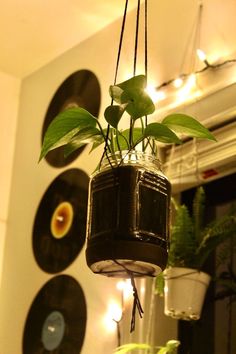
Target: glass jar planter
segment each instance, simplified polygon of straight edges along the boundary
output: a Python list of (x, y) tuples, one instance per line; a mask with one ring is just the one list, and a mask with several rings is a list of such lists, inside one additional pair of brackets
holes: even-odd
[(100, 169), (90, 179), (87, 227), (87, 242), (86, 257), (87, 263), (93, 272), (111, 276), (124, 277), (128, 276), (128, 272), (132, 272), (134, 276), (142, 276), (146, 275), (155, 276), (165, 268), (167, 260), (167, 253), (169, 237), (169, 217), (171, 188), (168, 180), (161, 170), (160, 162), (155, 156), (137, 151), (124, 152), (106, 157)]

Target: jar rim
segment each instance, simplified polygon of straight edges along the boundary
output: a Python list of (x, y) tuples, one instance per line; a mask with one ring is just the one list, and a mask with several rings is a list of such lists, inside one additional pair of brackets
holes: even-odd
[(113, 154), (107, 153), (104, 157), (101, 163), (99, 171), (106, 169), (104, 168), (112, 167), (116, 167), (123, 166), (128, 164), (131, 165), (133, 164), (146, 165), (150, 164), (161, 171), (161, 161), (155, 155), (148, 152), (144, 152), (136, 150), (124, 150), (120, 151), (117, 151)]

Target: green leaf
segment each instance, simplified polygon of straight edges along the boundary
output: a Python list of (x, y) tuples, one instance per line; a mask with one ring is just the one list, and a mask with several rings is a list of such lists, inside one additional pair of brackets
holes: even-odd
[(146, 76), (144, 75), (137, 75), (117, 85), (119, 87), (123, 90), (131, 89), (136, 88), (145, 90), (147, 82), (146, 81)]
[(133, 350), (139, 349), (146, 350), (150, 350), (151, 348), (151, 346), (147, 344), (137, 343), (127, 343), (129, 344), (125, 344), (115, 349), (114, 353), (117, 354), (124, 354), (129, 352)]
[(130, 88), (132, 89), (127, 89), (122, 93), (121, 98), (121, 102), (123, 103), (127, 103), (126, 110), (134, 120), (144, 116), (151, 114), (155, 111), (155, 106), (150, 97), (143, 89), (137, 88)]
[(45, 134), (39, 160), (40, 161), (49, 151), (61, 146), (65, 145), (82, 129), (89, 127), (95, 127), (96, 125), (97, 119), (87, 111), (82, 108), (72, 108), (62, 112), (56, 117), (54, 119), (49, 126)]
[(165, 125), (164, 125), (161, 123), (149, 123), (145, 129), (144, 134), (147, 137), (153, 137), (154, 139), (164, 143), (175, 143), (179, 144), (182, 142), (181, 141), (176, 134)]
[(119, 84), (110, 86), (109, 91), (110, 95), (114, 101), (120, 104), (122, 103), (121, 100), (121, 96), (124, 90), (135, 89), (142, 89), (143, 92), (146, 87), (146, 77), (143, 75), (137, 75)]
[(123, 92), (123, 91), (119, 86), (115, 85), (111, 86), (110, 85), (109, 91), (110, 95), (113, 100), (119, 104), (121, 104), (121, 96)]
[[(122, 150), (129, 150), (132, 148), (129, 144), (129, 134), (130, 130), (128, 129), (125, 130), (120, 132), (118, 130), (117, 135), (118, 133), (117, 137), (119, 145), (119, 147), (115, 140), (115, 145), (114, 147), (115, 151)], [(142, 128), (133, 128), (133, 136), (132, 134), (133, 140), (133, 145), (135, 145), (144, 137), (143, 134)]]
[[(96, 136), (96, 141), (94, 141), (94, 142), (91, 149), (89, 153), (90, 153), (99, 146), (104, 143), (105, 143), (104, 137), (106, 137), (107, 132), (107, 128), (106, 128), (102, 130), (103, 132), (103, 134), (99, 135)], [(109, 138), (108, 139), (109, 141)]]
[(159, 351), (158, 350), (157, 354), (175, 354), (176, 352), (177, 347), (181, 344), (180, 343), (178, 340), (169, 340), (164, 347), (161, 347)]
[(202, 125), (202, 124), (192, 117), (188, 116), (189, 115), (182, 114), (176, 113), (178, 114), (173, 114), (169, 115), (163, 119), (162, 123), (174, 131), (186, 134), (191, 137), (203, 138), (206, 139), (216, 141), (215, 137), (211, 134), (209, 130)]
[(170, 340), (166, 343), (166, 348), (167, 346), (168, 350), (172, 350), (177, 348), (180, 344), (180, 341), (176, 340)]
[(104, 113), (105, 118), (108, 124), (110, 124), (112, 127), (117, 128), (119, 122), (125, 110), (126, 106), (126, 104), (124, 105), (111, 105), (107, 107)]
[(65, 158), (67, 157), (73, 152), (82, 146), (83, 146), (89, 143), (95, 143), (101, 140), (99, 139), (102, 135), (99, 129), (93, 127), (89, 127), (83, 129), (78, 132), (65, 147), (64, 152)]

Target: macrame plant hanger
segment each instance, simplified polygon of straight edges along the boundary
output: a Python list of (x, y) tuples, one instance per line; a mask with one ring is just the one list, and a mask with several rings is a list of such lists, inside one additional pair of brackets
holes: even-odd
[[(136, 310), (138, 310), (138, 314), (142, 319), (143, 311), (139, 298), (137, 289), (135, 283), (134, 276), (133, 272), (128, 269), (125, 265), (121, 264), (115, 259), (114, 260), (115, 263), (124, 269), (127, 274), (128, 278), (130, 278), (133, 291), (133, 305), (131, 318), (130, 331), (131, 332), (135, 331), (135, 326)], [(121, 53), (125, 28), (126, 18), (127, 16), (128, 0), (126, 0), (121, 29), (119, 44), (117, 59), (115, 71), (114, 86), (116, 83), (117, 79)], [(134, 55), (133, 66), (133, 76), (136, 76), (137, 58), (138, 43), (139, 29), (140, 7), (140, 0), (137, 0), (136, 26), (135, 33)], [(144, 35), (145, 41), (145, 75), (147, 79), (147, 0), (145, 0), (144, 5), (144, 27), (145, 31)], [(109, 159), (109, 147), (108, 142), (109, 128), (109, 124), (107, 127), (107, 137), (102, 158), (100, 164), (105, 156)], [(145, 117), (145, 127), (147, 124), (147, 117)], [(131, 117), (130, 119), (130, 125), (132, 124)], [(113, 99), (110, 103), (113, 104)]]

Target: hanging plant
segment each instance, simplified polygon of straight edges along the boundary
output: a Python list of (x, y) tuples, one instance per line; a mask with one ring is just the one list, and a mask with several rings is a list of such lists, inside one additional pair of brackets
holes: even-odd
[[(60, 113), (50, 124), (45, 134), (40, 156), (40, 160), (51, 150), (64, 146), (65, 157), (86, 144), (91, 143), (91, 152), (103, 143), (104, 147), (98, 168), (91, 178), (90, 183), (87, 222), (87, 238), (86, 261), (91, 270), (95, 273), (111, 276), (127, 277), (131, 278), (134, 290), (134, 307), (132, 313), (131, 332), (134, 328), (136, 305), (141, 316), (142, 311), (133, 279), (135, 276), (156, 275), (165, 268), (167, 260), (167, 252), (169, 237), (169, 216), (171, 189), (170, 183), (161, 170), (161, 165), (157, 157), (157, 143), (172, 144), (181, 144), (179, 133), (192, 137), (215, 140), (214, 136), (200, 123), (192, 117), (182, 114), (170, 114), (160, 122), (148, 122), (148, 116), (155, 112), (155, 105), (145, 90), (147, 86), (147, 38), (145, 34), (145, 75), (135, 75), (138, 43), (140, 0), (138, 0), (135, 37), (134, 66), (133, 77), (121, 83), (116, 83), (121, 48), (127, 9), (128, 0), (126, 0), (121, 32), (114, 84), (109, 89), (111, 104), (105, 109), (104, 116), (107, 126), (103, 127), (97, 118), (82, 108), (72, 108)], [(144, 4), (145, 14), (145, 33), (147, 33), (147, 0)], [(121, 128), (127, 126), (127, 130)]]
[[(124, 276), (128, 270), (132, 271), (137, 275), (155, 275), (165, 268), (167, 257), (170, 193), (170, 183), (161, 171), (160, 164), (156, 157), (157, 147), (157, 142), (168, 144), (180, 144), (181, 140), (178, 133), (193, 137), (215, 140), (214, 136), (205, 127), (192, 117), (182, 114), (170, 114), (160, 122), (147, 123), (146, 116), (154, 112), (155, 106), (151, 99), (145, 91), (147, 78), (143, 75), (139, 75), (119, 84), (110, 87), (109, 92), (112, 99), (116, 104), (108, 106), (103, 114), (108, 124), (106, 128), (102, 127), (98, 119), (82, 108), (72, 108), (60, 113), (52, 122), (46, 131), (40, 157), (40, 161), (50, 150), (65, 146), (65, 157), (85, 144), (91, 143), (91, 151), (104, 143), (104, 151), (97, 171), (90, 183), (90, 206), (88, 218), (87, 233), (90, 248), (87, 253), (87, 261), (92, 270), (103, 274)], [(118, 127), (122, 119), (128, 122), (130, 128), (123, 130)]]
[[(105, 109), (104, 116), (108, 124), (107, 128), (103, 129), (97, 117), (95, 117), (83, 108), (70, 108), (58, 114), (49, 126), (44, 137), (42, 148), (40, 156), (40, 161), (50, 151), (59, 147), (64, 146), (65, 157), (82, 146), (92, 142), (92, 151), (100, 145), (105, 144), (107, 153), (113, 154), (117, 151), (121, 153), (123, 150), (132, 151), (141, 143), (139, 150), (145, 152), (148, 146), (152, 148), (152, 153), (156, 155), (156, 147), (155, 142), (159, 142), (169, 144), (173, 143), (178, 144), (182, 142), (176, 133), (185, 134), (190, 137), (194, 137), (212, 140), (215, 140), (214, 136), (200, 123), (194, 118), (184, 114), (171, 114), (164, 118), (161, 122), (150, 123), (145, 126), (143, 117), (155, 112), (155, 106), (151, 99), (145, 91), (146, 85), (146, 79), (144, 75), (138, 75), (120, 84), (111, 86), (109, 91), (111, 98), (118, 104), (109, 106)], [(122, 118), (130, 124), (130, 128), (123, 130), (119, 129), (119, 123)], [(124, 113), (128, 113), (128, 117)], [(139, 122), (139, 126), (135, 125)]]
[[(209, 257), (219, 244), (236, 235), (236, 218), (235, 211), (231, 210), (228, 214), (204, 226), (205, 202), (205, 193), (203, 187), (199, 187), (196, 192), (193, 203), (193, 213), (191, 216), (188, 209), (184, 204), (180, 205), (173, 200), (173, 204), (175, 208), (175, 217), (173, 225), (171, 226), (170, 239), (170, 245), (167, 269), (157, 277), (157, 293), (165, 296), (165, 313), (175, 318), (188, 319), (199, 319), (207, 287), (210, 281), (210, 276), (203, 271), (204, 266)], [(191, 294), (191, 284), (194, 287)], [(199, 298), (197, 291), (199, 284)], [(180, 292), (178, 298), (178, 287)], [(182, 288), (186, 285), (187, 289)]]

